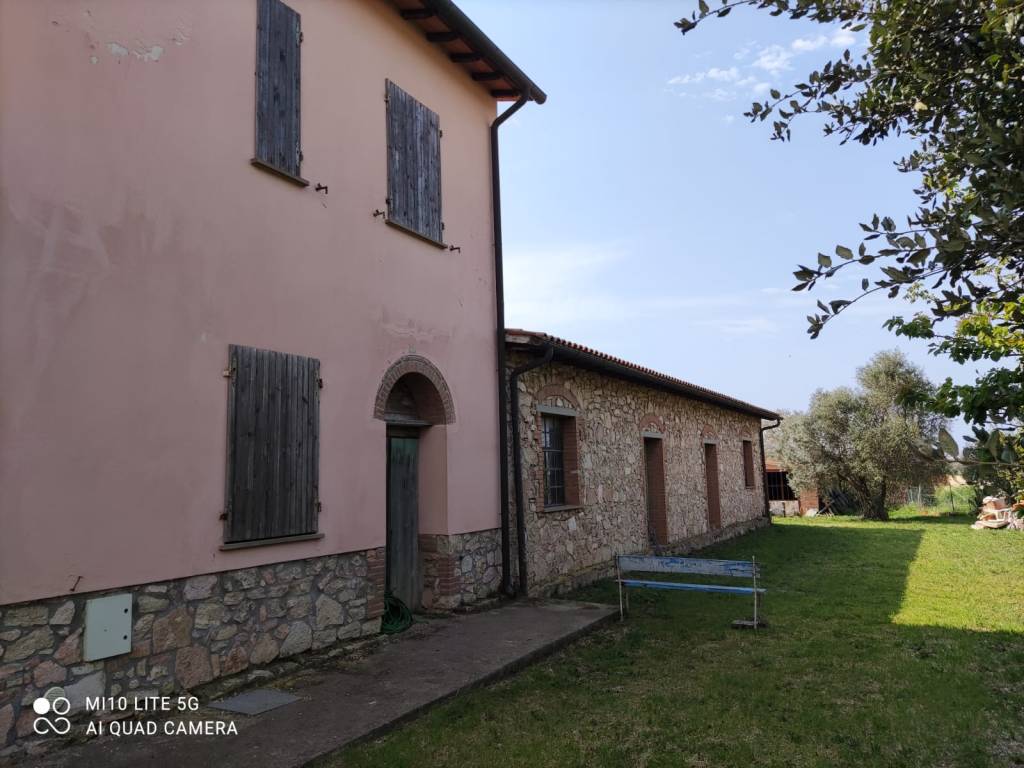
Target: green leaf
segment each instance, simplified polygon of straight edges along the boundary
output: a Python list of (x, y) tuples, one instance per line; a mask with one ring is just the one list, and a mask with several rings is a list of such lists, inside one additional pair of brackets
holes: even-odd
[(705, 0), (699, 0), (698, 4), (701, 14), (704, 15), (708, 14), (710, 12), (710, 8)]
[(854, 258), (853, 252), (848, 248), (844, 246), (838, 245), (836, 247), (836, 254), (842, 258), (848, 260)]
[(817, 259), (818, 263), (821, 267), (828, 268), (832, 266), (832, 261), (830, 257), (822, 253), (818, 253)]

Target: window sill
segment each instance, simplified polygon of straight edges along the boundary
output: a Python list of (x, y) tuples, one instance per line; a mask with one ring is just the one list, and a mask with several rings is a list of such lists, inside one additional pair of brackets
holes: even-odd
[(581, 511), (584, 507), (580, 504), (573, 505), (567, 504), (560, 505), (546, 506), (542, 508), (541, 512), (546, 513), (573, 511)]
[(272, 164), (257, 158), (251, 158), (250, 163), (256, 167), (264, 170), (302, 187), (308, 187), (310, 182), (302, 177), (293, 174)]
[(442, 250), (448, 249), (448, 245), (416, 231), (394, 221), (389, 218), (385, 218), (385, 222), (390, 226), (396, 229), (412, 236)]
[(310, 533), (305, 534), (248, 541), (244, 541), (225, 543), (220, 546), (220, 551), (228, 551), (297, 542), (318, 540), (324, 538), (324, 533)]

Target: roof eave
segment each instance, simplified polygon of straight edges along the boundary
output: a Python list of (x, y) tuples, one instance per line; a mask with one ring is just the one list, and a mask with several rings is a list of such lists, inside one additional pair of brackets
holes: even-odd
[(657, 375), (562, 344), (556, 339), (534, 333), (511, 330), (506, 337), (506, 343), (522, 349), (552, 347), (554, 351), (552, 359), (570, 363), (578, 367), (596, 371), (665, 391), (695, 400), (764, 419), (781, 419), (777, 413), (701, 388), (678, 381), (662, 375)]
[(443, 46), (457, 41), (469, 48), (479, 58), (472, 61), (482, 61), (490, 68), (485, 71), (469, 69), (469, 75), (486, 86), (489, 81), (480, 78), (498, 74), (496, 79), (512, 85), (512, 88), (491, 88), (490, 92), (493, 98), (500, 101), (518, 100), (524, 97), (539, 104), (546, 102), (546, 94), (463, 12), (450, 0), (393, 0), (403, 18), (423, 29), (423, 22), (436, 20), (441, 22), (452, 36), (449, 40), (447, 33), (442, 31), (424, 31), (428, 39), (440, 46), (457, 63), (456, 55)]

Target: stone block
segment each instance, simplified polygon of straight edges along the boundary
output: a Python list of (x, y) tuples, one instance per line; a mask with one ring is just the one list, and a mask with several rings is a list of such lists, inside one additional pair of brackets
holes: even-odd
[(83, 711), (86, 698), (101, 697), (105, 694), (106, 677), (104, 671), (98, 671), (81, 679), (70, 685), (65, 686), (65, 695), (71, 704), (72, 712)]
[(54, 635), (48, 627), (34, 629), (21, 637), (8, 646), (4, 658), (5, 662), (19, 661), (39, 653), (47, 653), (52, 651), (55, 641)]
[(76, 608), (74, 601), (68, 600), (61, 604), (54, 612), (49, 621), (50, 625), (67, 625), (71, 624), (75, 616)]
[(186, 608), (182, 606), (161, 617), (154, 622), (152, 631), (153, 651), (156, 653), (184, 647), (190, 644), (193, 624), (192, 619)]
[(4, 618), (4, 624), (8, 626), (30, 626), (45, 625), (48, 621), (48, 611), (46, 606), (36, 604), (12, 608), (7, 611)]
[(324, 595), (320, 595), (316, 602), (316, 629), (322, 630), (328, 627), (342, 624), (344, 620), (344, 609), (340, 603)]
[(184, 585), (184, 599), (187, 601), (197, 600), (209, 598), (213, 593), (218, 582), (218, 578), (216, 574), (209, 574), (189, 578)]
[(177, 650), (175, 662), (175, 677), (184, 689), (189, 690), (212, 679), (213, 675), (209, 654), (206, 649), (198, 646), (192, 646)]
[(294, 622), (290, 627), (287, 635), (283, 641), (280, 648), (280, 656), (285, 657), (293, 655), (310, 649), (312, 644), (312, 630), (310, 626), (303, 622)]
[(249, 663), (256, 665), (260, 665), (268, 663), (278, 656), (279, 646), (271, 634), (262, 634), (257, 639), (249, 656)]

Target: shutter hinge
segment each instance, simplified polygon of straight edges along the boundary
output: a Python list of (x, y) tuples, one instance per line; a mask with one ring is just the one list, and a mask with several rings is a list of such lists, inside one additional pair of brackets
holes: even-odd
[(315, 509), (318, 514), (322, 511), (322, 503), (319, 499), (315, 503)]
[(233, 361), (227, 368), (223, 370), (222, 375), (225, 378), (233, 379), (236, 372), (236, 366)]
[(223, 521), (223, 520), (227, 520), (228, 516), (228, 514), (227, 509), (219, 514), (219, 519)]
[(297, 35), (297, 40), (299, 44), (300, 44), (304, 42), (304, 35), (300, 28)]
[(323, 389), (324, 387), (324, 381), (322, 378), (318, 378), (317, 382), (318, 384), (318, 389)]
[(443, 130), (441, 129), (438, 130), (439, 137), (443, 138)]

